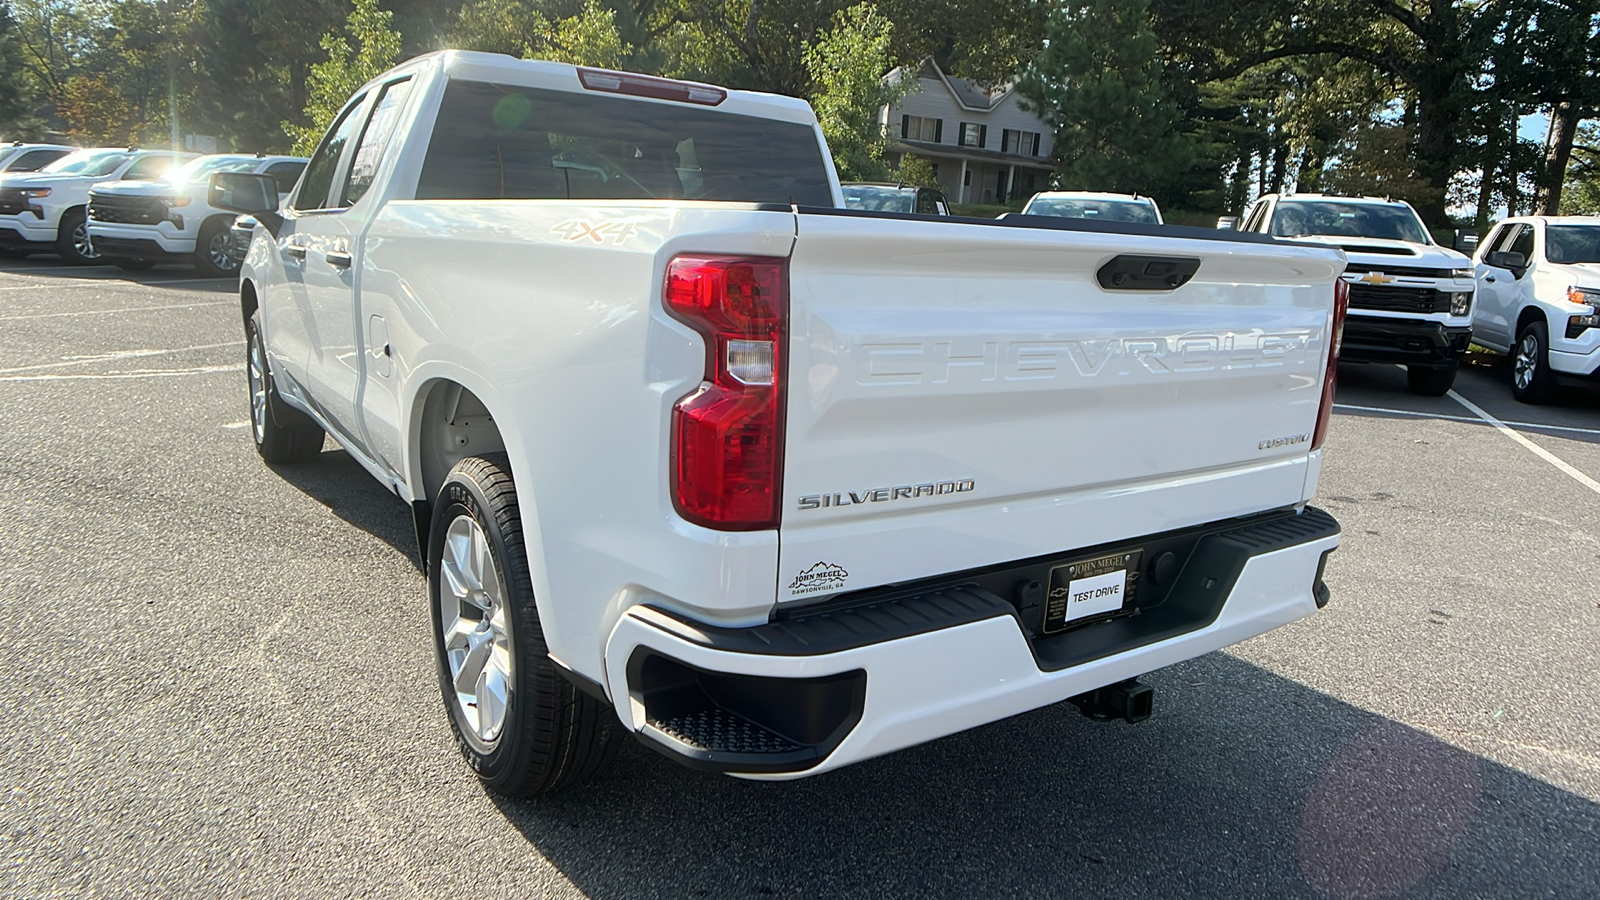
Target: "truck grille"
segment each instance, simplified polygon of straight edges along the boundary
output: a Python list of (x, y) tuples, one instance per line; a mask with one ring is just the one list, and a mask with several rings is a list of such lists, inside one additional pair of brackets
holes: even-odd
[(167, 215), (167, 205), (158, 198), (124, 197), (101, 194), (91, 191), (89, 197), (88, 216), (92, 220), (104, 223), (154, 225), (164, 220)]
[(17, 215), (22, 213), (26, 206), (26, 201), (21, 191), (17, 189), (0, 190), (0, 215)]
[(1349, 286), (1349, 308), (1426, 314), (1448, 312), (1450, 308), (1450, 293), (1428, 288), (1392, 287), (1367, 285), (1356, 283)]
[(1347, 266), (1345, 272), (1353, 274), (1377, 271), (1389, 276), (1420, 277), (1449, 280), (1452, 276), (1452, 271), (1448, 269), (1440, 269), (1384, 265), (1372, 265), (1352, 263)]

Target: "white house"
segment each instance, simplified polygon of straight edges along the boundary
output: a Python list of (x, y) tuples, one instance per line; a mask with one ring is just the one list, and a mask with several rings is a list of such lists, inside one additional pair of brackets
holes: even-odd
[[(1034, 113), (1024, 110), (1010, 84), (987, 89), (975, 82), (946, 76), (930, 58), (915, 73), (919, 88), (880, 112), (880, 121), (894, 140), (889, 149), (889, 161), (896, 164), (907, 152), (931, 160), (945, 195), (954, 202), (999, 204), (1050, 188), (1052, 133), (1047, 124)], [(907, 76), (907, 70), (896, 69), (884, 77), (897, 83)]]

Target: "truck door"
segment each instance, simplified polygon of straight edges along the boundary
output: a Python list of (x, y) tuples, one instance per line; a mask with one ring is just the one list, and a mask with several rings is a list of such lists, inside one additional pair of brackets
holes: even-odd
[(1475, 269), (1478, 291), (1473, 326), (1479, 336), (1500, 347), (1509, 347), (1516, 337), (1512, 333), (1520, 311), (1521, 285), (1518, 274), (1508, 269), (1487, 264), (1488, 256), (1497, 251), (1524, 250), (1531, 256), (1533, 232), (1531, 224), (1511, 223), (1500, 227), (1485, 245)]
[(302, 219), (300, 233), (304, 248), (302, 276), (308, 315), (316, 334), (307, 361), (307, 376), (312, 395), (328, 422), (349, 444), (371, 457), (372, 449), (357, 413), (367, 360), (367, 323), (361, 321), (357, 300), (360, 279), (359, 240), (377, 205), (378, 195), (369, 193), (387, 144), (410, 91), (411, 81), (407, 78), (381, 85), (354, 129), (346, 164), (336, 170), (335, 188), (329, 193), (328, 207)]
[(276, 248), (284, 271), (287, 295), (282, 303), (270, 298), (262, 307), (267, 351), (274, 371), (288, 376), (289, 388), (322, 411), (322, 397), (304, 396), (310, 384), (308, 362), (325, 338), (314, 315), (306, 283), (307, 265), (311, 257), (309, 243), (322, 224), (320, 220), (339, 214), (332, 199), (335, 182), (366, 107), (364, 94), (351, 101), (313, 154), (300, 185), (285, 209), (285, 222), (278, 235)]

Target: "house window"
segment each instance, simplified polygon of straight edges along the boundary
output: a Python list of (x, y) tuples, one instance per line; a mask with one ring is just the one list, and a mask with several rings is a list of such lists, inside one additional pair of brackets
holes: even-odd
[(937, 143), (942, 142), (942, 120), (916, 116), (902, 115), (902, 138), (906, 139)]
[(1028, 156), (1037, 156), (1039, 152), (1039, 146), (1040, 134), (1036, 132), (1024, 132), (1019, 130), (1005, 129), (1002, 135), (1002, 152), (1008, 152)]
[(987, 125), (973, 123), (960, 123), (959, 144), (968, 147), (982, 148), (986, 146)]
[(970, 186), (972, 181), (972, 171), (969, 169), (965, 171), (963, 181), (963, 186)]

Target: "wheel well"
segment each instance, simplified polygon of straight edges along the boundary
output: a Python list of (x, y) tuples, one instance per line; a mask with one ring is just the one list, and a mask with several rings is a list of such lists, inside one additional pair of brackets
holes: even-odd
[(259, 304), (255, 288), (252, 282), (245, 280), (241, 286), (240, 295), (242, 318), (247, 324), (258, 308)]
[(423, 492), (413, 499), (431, 502), (452, 467), (462, 458), (506, 450), (504, 440), (486, 405), (469, 390), (456, 383), (442, 380), (433, 383), (425, 389), (416, 442)]
[(1537, 307), (1530, 306), (1523, 309), (1518, 318), (1515, 330), (1512, 335), (1512, 343), (1515, 344), (1524, 327), (1531, 321), (1544, 321), (1544, 312)]

